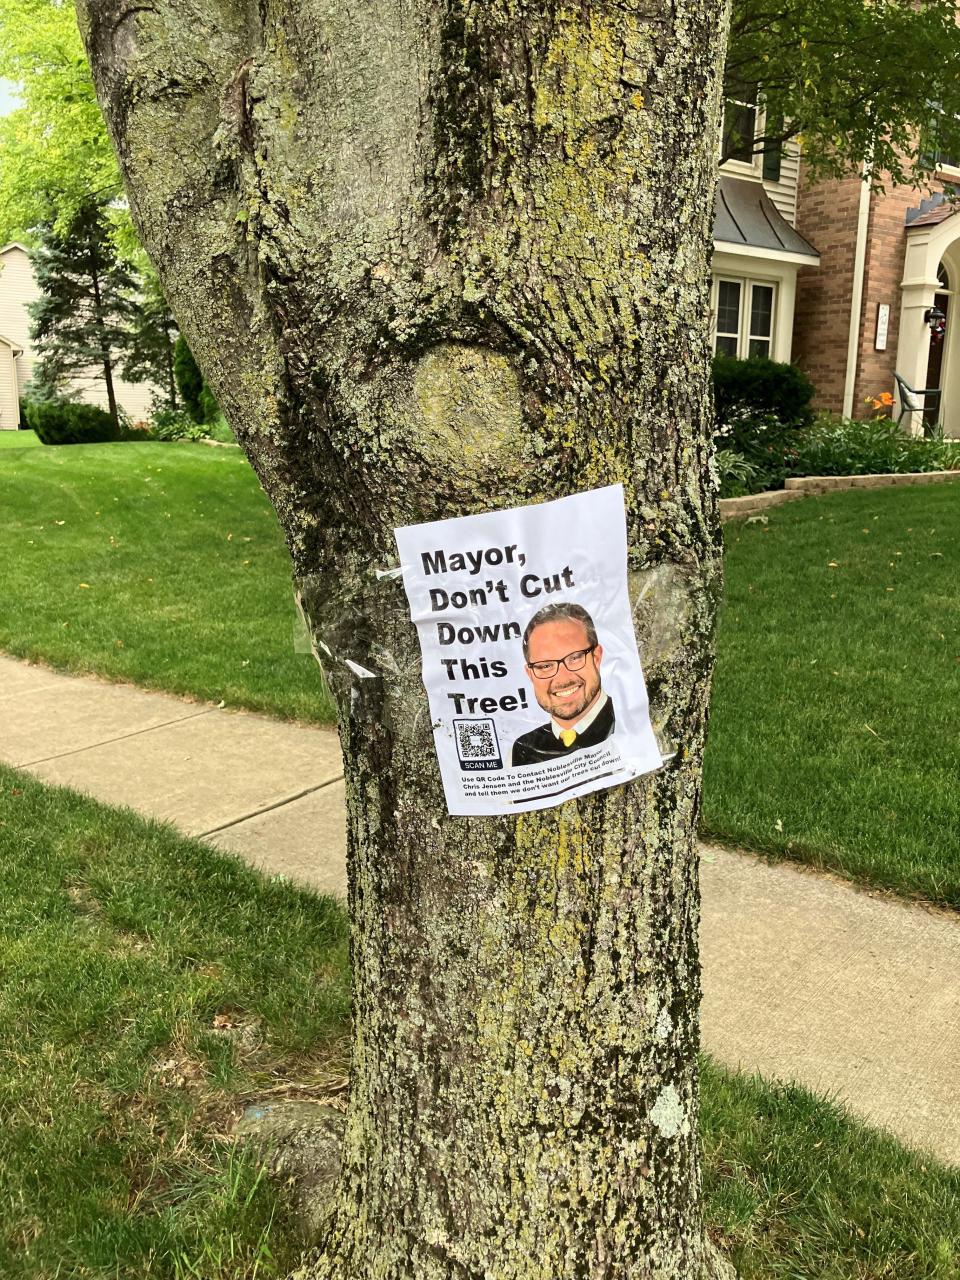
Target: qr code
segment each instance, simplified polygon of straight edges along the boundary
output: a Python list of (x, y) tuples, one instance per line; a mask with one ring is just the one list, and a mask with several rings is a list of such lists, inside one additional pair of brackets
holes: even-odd
[(481, 719), (457, 719), (453, 721), (460, 764), (463, 770), (472, 771), (499, 769), (503, 768), (503, 764), (494, 720), (490, 718)]

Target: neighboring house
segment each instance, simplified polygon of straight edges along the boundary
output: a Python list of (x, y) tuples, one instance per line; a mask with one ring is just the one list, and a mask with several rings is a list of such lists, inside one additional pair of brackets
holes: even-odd
[[(19, 425), (19, 400), (31, 378), (36, 357), (30, 339), (30, 318), (28, 307), (39, 295), (28, 253), (22, 244), (14, 242), (0, 249), (0, 429), (16, 429)], [(148, 418), (154, 389), (146, 384), (130, 384), (115, 376), (114, 383), (117, 402), (135, 421)], [(89, 378), (77, 378), (70, 384), (70, 394), (80, 400), (107, 408), (106, 387), (93, 369)]]
[[(779, 155), (752, 155), (752, 141), (722, 165), (715, 216), (711, 320), (713, 349), (737, 356), (766, 355), (781, 361), (794, 360), (810, 377), (816, 389), (814, 405), (850, 417), (870, 416), (867, 398), (896, 392), (895, 371), (914, 388), (938, 387), (943, 390), (939, 421), (948, 436), (960, 437), (960, 203), (953, 204), (950, 190), (960, 188), (960, 164), (943, 158), (930, 194), (899, 186), (877, 195), (858, 176), (812, 184), (804, 180), (799, 146), (789, 142)], [(727, 100), (727, 123), (746, 138), (762, 135), (762, 115), (750, 103)], [(947, 315), (945, 333), (934, 332), (926, 320), (934, 306)], [(920, 413), (905, 416), (914, 432), (923, 429)], [(897, 394), (894, 417), (902, 408)]]
[[(948, 194), (951, 183), (960, 182), (960, 169), (943, 163), (928, 195), (901, 185), (878, 195), (856, 176), (801, 188), (798, 229), (816, 240), (821, 250), (821, 270), (816, 278), (803, 272), (798, 285), (794, 356), (817, 386), (817, 404), (852, 417), (867, 416), (866, 397), (897, 391), (893, 375), (897, 372), (914, 388), (939, 387), (942, 392), (939, 420), (947, 436), (960, 437), (960, 307), (953, 305), (960, 283), (960, 217)], [(943, 333), (931, 330), (927, 314), (936, 306), (947, 316)], [(904, 418), (916, 432), (923, 427), (919, 413)], [(897, 395), (896, 417), (902, 407)]]
[(818, 251), (796, 230), (801, 152), (795, 142), (765, 154), (754, 154), (754, 137), (763, 135), (763, 114), (752, 101), (727, 96), (724, 115), (724, 154), (730, 156), (721, 168), (714, 222), (714, 253), (712, 266), (711, 335), (715, 350), (737, 357), (767, 356), (780, 362), (793, 359), (794, 318), (798, 271), (819, 264)]

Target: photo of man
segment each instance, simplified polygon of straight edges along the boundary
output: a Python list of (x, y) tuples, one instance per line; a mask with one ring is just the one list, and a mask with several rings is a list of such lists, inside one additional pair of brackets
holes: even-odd
[(537, 702), (550, 717), (547, 723), (521, 736), (514, 742), (511, 763), (515, 767), (548, 762), (603, 742), (615, 731), (614, 704), (601, 686), (600, 668), (603, 652), (592, 617), (581, 605), (571, 602), (558, 602), (543, 607), (528, 622), (522, 640), (526, 673), (531, 682)]

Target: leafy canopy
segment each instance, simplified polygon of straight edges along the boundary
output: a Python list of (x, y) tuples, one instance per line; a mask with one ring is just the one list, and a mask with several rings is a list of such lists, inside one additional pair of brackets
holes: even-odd
[(866, 163), (879, 186), (887, 173), (894, 183), (915, 183), (935, 173), (941, 156), (960, 164), (960, 37), (956, 0), (733, 0), (726, 75), (729, 95), (737, 99), (752, 91), (764, 110), (766, 122), (755, 149), (771, 148), (791, 138), (801, 138), (806, 165), (815, 177), (840, 176)]
[[(756, 147), (771, 149), (791, 138), (801, 137), (807, 163), (816, 176), (838, 175), (868, 163), (878, 178), (886, 171), (895, 182), (913, 182), (935, 172), (940, 155), (960, 160), (960, 37), (955, 0), (733, 0), (727, 77), (734, 99), (753, 94), (764, 109), (765, 124)], [(0, 242), (29, 236), (31, 228), (51, 219), (62, 229), (88, 196), (116, 200), (110, 212), (117, 241), (131, 253), (135, 242), (115, 158), (105, 130), (79, 36), (73, 4), (63, 0), (0, 0), (0, 75), (19, 84), (22, 106), (0, 119)]]
[[(22, 105), (0, 119), (0, 242), (27, 238), (34, 227), (53, 220), (63, 231), (77, 210), (89, 199), (116, 200), (123, 194), (118, 168), (97, 102), (79, 33), (73, 4), (58, 0), (0, 0), (0, 76), (15, 82)], [(110, 212), (117, 223), (130, 223), (123, 206)]]

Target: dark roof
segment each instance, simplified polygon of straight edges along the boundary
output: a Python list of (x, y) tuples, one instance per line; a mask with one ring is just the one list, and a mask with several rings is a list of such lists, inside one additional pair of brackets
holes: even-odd
[(759, 182), (722, 175), (719, 182), (713, 232), (714, 240), (775, 251), (781, 251), (799, 254), (818, 260), (820, 255), (782, 216)]
[(922, 199), (918, 207), (908, 209), (905, 216), (905, 221), (908, 228), (933, 225), (943, 222), (957, 211), (957, 204), (940, 193), (934, 193), (928, 198)]

